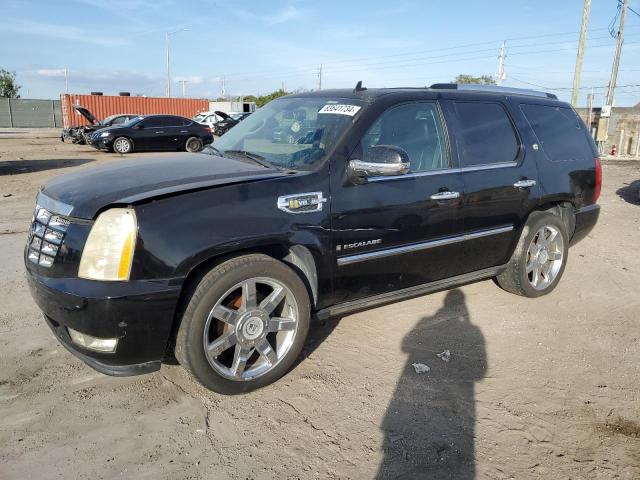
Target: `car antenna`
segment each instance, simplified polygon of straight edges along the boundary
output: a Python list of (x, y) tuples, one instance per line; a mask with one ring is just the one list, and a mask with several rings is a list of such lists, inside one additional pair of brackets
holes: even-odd
[(362, 86), (362, 82), (361, 80), (357, 82), (356, 86), (353, 91), (355, 93), (367, 90), (367, 88)]

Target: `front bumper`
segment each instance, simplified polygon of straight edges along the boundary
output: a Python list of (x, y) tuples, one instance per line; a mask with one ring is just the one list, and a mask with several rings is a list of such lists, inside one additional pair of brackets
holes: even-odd
[(577, 210), (575, 216), (576, 223), (574, 231), (569, 244), (574, 245), (583, 239), (592, 231), (596, 224), (599, 217), (600, 207), (598, 204), (592, 204)]
[[(164, 281), (101, 282), (74, 278), (52, 278), (39, 275), (27, 268), (27, 277), (32, 296), (44, 314), (46, 321), (62, 345), (93, 368), (108, 375), (124, 376), (148, 373), (159, 369), (170, 337), (182, 282)], [(112, 353), (95, 352), (76, 345), (70, 338), (67, 327), (100, 338), (119, 338), (116, 350)]]

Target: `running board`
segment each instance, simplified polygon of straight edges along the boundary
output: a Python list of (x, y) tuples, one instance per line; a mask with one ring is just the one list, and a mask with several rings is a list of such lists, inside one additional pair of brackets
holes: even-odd
[(493, 277), (505, 270), (507, 264), (489, 268), (433, 282), (406, 288), (373, 296), (342, 303), (321, 309), (315, 313), (315, 317), (321, 320), (367, 309), (412, 298), (426, 294), (477, 281)]

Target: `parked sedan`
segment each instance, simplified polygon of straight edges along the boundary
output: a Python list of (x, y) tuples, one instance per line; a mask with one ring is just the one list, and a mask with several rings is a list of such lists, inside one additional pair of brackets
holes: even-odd
[(228, 114), (220, 111), (214, 112), (223, 119), (214, 125), (214, 134), (220, 136), (227, 132), (241, 121), (251, 114), (247, 112), (232, 113)]
[(198, 152), (206, 145), (213, 142), (213, 136), (210, 128), (186, 118), (172, 115), (149, 115), (147, 116), (139, 116), (122, 126), (106, 128), (96, 132), (92, 135), (90, 143), (96, 148), (123, 154), (129, 153), (133, 151), (174, 150), (185, 150), (189, 152)]

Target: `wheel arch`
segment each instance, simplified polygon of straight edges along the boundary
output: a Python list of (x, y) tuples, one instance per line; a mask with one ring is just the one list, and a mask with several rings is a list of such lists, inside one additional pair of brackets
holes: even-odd
[(209, 271), (218, 265), (232, 258), (245, 255), (260, 253), (281, 261), (291, 268), (302, 280), (308, 292), (312, 308), (316, 306), (318, 299), (318, 277), (316, 261), (310, 249), (306, 246), (299, 244), (286, 245), (280, 244), (270, 244), (221, 253), (207, 258), (194, 265), (189, 271), (183, 283), (174, 318), (172, 332), (167, 345), (167, 354), (173, 355), (176, 335), (181, 322), (182, 316), (192, 295), (200, 281)]
[(547, 212), (560, 217), (565, 225), (568, 236), (570, 240), (575, 230), (576, 221), (575, 214), (576, 207), (572, 202), (565, 199), (558, 199), (554, 200), (549, 200), (539, 205), (534, 211), (538, 211)]

